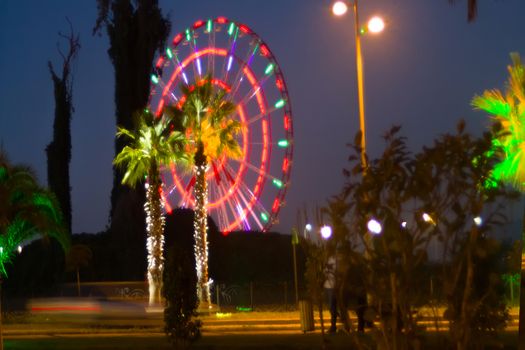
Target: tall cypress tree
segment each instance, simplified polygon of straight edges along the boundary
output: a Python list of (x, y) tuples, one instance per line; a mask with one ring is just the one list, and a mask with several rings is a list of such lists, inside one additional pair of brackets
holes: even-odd
[(70, 128), (72, 112), (74, 111), (72, 104), (72, 95), (73, 77), (71, 73), (71, 65), (77, 55), (80, 45), (79, 34), (75, 35), (70, 21), (68, 20), (70, 27), (70, 32), (68, 36), (59, 32), (59, 36), (67, 41), (69, 47), (67, 54), (64, 54), (60, 48), (57, 48), (62, 59), (62, 73), (59, 77), (53, 67), (52, 63), (48, 60), (48, 66), (54, 86), (55, 108), (55, 115), (53, 127), (53, 138), (50, 144), (46, 147), (47, 161), (48, 183), (50, 190), (54, 192), (57, 198), (64, 217), (64, 221), (67, 226), (67, 230), (71, 233), (72, 225), (72, 217), (69, 168), (71, 157), (71, 133)]
[[(106, 31), (110, 44), (108, 54), (114, 67), (115, 75), (115, 107), (116, 125), (132, 131), (136, 126), (132, 116), (135, 112), (145, 108), (148, 100), (151, 74), (153, 69), (153, 62), (157, 50), (161, 50), (164, 46), (170, 30), (170, 25), (160, 9), (157, 0), (97, 0), (98, 16), (93, 33), (101, 34), (102, 28)], [(118, 260), (135, 271), (139, 270), (144, 271), (145, 266), (131, 268), (128, 263), (135, 264), (141, 264), (141, 260), (135, 258), (139, 249), (145, 250), (144, 246), (145, 232), (145, 218), (143, 209), (145, 194), (143, 186), (137, 186), (137, 189), (131, 189), (121, 184), (124, 172), (113, 167), (113, 185), (111, 195), (111, 207), (110, 214), (111, 226), (110, 230), (113, 242), (119, 245), (124, 240), (128, 243), (118, 250)], [(115, 155), (119, 154), (128, 141), (122, 138), (115, 139)], [(118, 276), (124, 278), (140, 278), (144, 276)]]
[[(170, 23), (164, 18), (156, 0), (97, 0), (98, 11), (99, 15), (93, 33), (99, 33), (105, 26), (110, 42), (108, 53), (115, 70), (115, 89), (116, 125), (131, 130), (135, 127), (132, 117), (133, 113), (145, 107), (147, 103), (149, 92), (150, 81), (155, 53), (163, 47), (170, 30)], [(114, 167), (113, 186), (111, 197), (111, 216), (113, 216), (117, 202), (121, 193), (126, 192), (127, 188), (121, 184), (123, 173)], [(115, 154), (118, 154), (125, 145), (125, 140), (115, 138)]]

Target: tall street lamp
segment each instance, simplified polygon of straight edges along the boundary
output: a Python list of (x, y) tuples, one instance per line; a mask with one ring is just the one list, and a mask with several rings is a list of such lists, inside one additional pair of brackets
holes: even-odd
[[(359, 23), (358, 0), (353, 0), (354, 24), (355, 50), (356, 60), (357, 85), (360, 128), (361, 134), (361, 159), (362, 167), (366, 170), (367, 166), (365, 154), (366, 154), (366, 140), (365, 117), (364, 90), (363, 63), (361, 49), (361, 35), (367, 31), (374, 33), (378, 33), (382, 31), (385, 25), (383, 20), (377, 16), (371, 18), (368, 23), (367, 30), (361, 29)], [(348, 10), (348, 6), (346, 1), (334, 1), (332, 8), (333, 15), (340, 16), (345, 15)]]

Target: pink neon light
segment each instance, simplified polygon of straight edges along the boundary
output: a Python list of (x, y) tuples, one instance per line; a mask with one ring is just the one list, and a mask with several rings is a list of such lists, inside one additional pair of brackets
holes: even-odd
[[(227, 50), (223, 49), (209, 48), (204, 49), (194, 53), (188, 57), (176, 68), (171, 77), (169, 81), (166, 85), (161, 95), (161, 99), (163, 99), (171, 89), (171, 87), (174, 81), (179, 75), (185, 67), (197, 58), (210, 54), (213, 54), (221, 56), (226, 56)], [(158, 114), (158, 108), (157, 111)]]
[(157, 112), (155, 113), (156, 117), (160, 117), (160, 116), (162, 113), (164, 106), (165, 102), (164, 99), (160, 99), (162, 100), (159, 103), (159, 105), (157, 109)]
[(262, 44), (260, 47), (261, 54), (266, 57), (270, 56), (269, 55), (269, 50), (265, 44)]
[(280, 202), (278, 198), (276, 198), (273, 203), (272, 208), (272, 212), (276, 212), (277, 208), (278, 209)]
[(183, 38), (183, 34), (181, 33), (178, 34), (174, 37), (173, 42), (172, 42), (174, 46), (178, 45)]
[(205, 22), (201, 20), (199, 20), (195, 22), (193, 26), (193, 29), (197, 29), (204, 25)]
[(223, 24), (227, 22), (228, 21), (226, 17), (218, 17), (216, 20), (217, 23)]
[[(236, 218), (236, 220), (223, 230), (225, 233), (230, 232), (236, 227), (240, 227), (241, 217), (246, 217), (248, 212), (252, 212), (252, 209), (259, 197), (263, 186), (268, 161), (269, 133), (267, 120), (262, 120), (263, 148), (261, 155), (261, 162), (259, 175), (254, 187), (253, 196), (248, 204), (243, 210), (243, 215)], [(189, 56), (177, 67), (165, 87), (160, 100), (164, 101), (165, 96), (170, 90), (172, 85), (177, 77), (181, 74), (182, 70), (194, 60), (202, 56), (210, 54), (221, 56), (226, 56), (228, 52), (224, 49), (211, 48), (207, 48), (196, 52)], [(245, 67), (243, 71), (247, 77), (255, 92), (258, 105), (261, 113), (266, 115), (266, 105), (264, 97), (255, 77), (253, 73), (249, 67)], [(245, 158), (241, 162), (231, 189), (227, 195), (214, 202), (208, 204), (208, 208), (214, 208), (222, 203), (235, 192), (235, 190), (239, 185), (241, 177), (245, 170)], [(192, 197), (189, 191), (194, 181), (190, 181), (186, 190), (183, 190), (179, 179), (172, 165), (172, 173), (175, 184), (183, 198), (183, 202), (187, 201), (194, 205)], [(246, 157), (248, 150), (248, 132), (243, 130), (243, 157)], [(245, 124), (245, 117), (243, 108), (238, 106), (239, 113), (242, 123)], [(261, 47), (261, 53), (265, 56), (269, 55), (269, 51), (264, 44)], [(220, 16), (217, 20), (218, 23), (226, 23), (227, 19)], [(162, 111), (163, 104), (159, 103), (157, 111)], [(179, 102), (178, 106), (181, 107), (184, 102), (184, 96)], [(211, 81), (223, 88), (222, 84), (219, 82)], [(231, 178), (228, 172), (225, 171), (226, 177)], [(177, 37), (174, 39), (174, 43)]]
[(282, 91), (283, 89), (283, 83), (281, 79), (276, 79), (276, 87), (280, 90), (278, 91)]
[(290, 119), (288, 115), (285, 115), (284, 118), (284, 128), (285, 130), (289, 130), (290, 124)]
[(250, 33), (251, 31), (249, 27), (243, 24), (240, 24), (239, 27), (240, 30), (245, 33)]
[(282, 170), (285, 174), (288, 170), (289, 166), (289, 162), (288, 158), (284, 158), (283, 161), (282, 168)]
[(160, 68), (160, 67), (164, 62), (165, 58), (163, 56), (159, 57), (159, 58), (156, 63), (156, 68)]
[(161, 187), (159, 190), (161, 197), (163, 204), (164, 202), (165, 209), (168, 214), (171, 214), (172, 212), (172, 208), (166, 198), (164, 192)]

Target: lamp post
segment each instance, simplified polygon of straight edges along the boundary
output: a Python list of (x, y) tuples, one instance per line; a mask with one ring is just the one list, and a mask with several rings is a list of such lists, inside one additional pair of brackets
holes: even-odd
[(297, 268), (296, 247), (299, 243), (299, 239), (297, 229), (293, 227), (292, 232), (292, 241), (293, 261), (294, 281), (294, 285), (296, 304), (297, 305), (299, 300), (298, 291), (298, 287)]
[[(364, 170), (367, 168), (366, 157), (366, 139), (365, 116), (364, 89), (363, 62), (361, 48), (361, 36), (364, 31), (361, 30), (359, 23), (358, 0), (353, 0), (354, 24), (355, 51), (356, 61), (357, 85), (358, 97), (359, 117), (361, 136), (361, 163)], [(379, 17), (375, 16), (368, 21), (368, 30), (372, 33), (380, 33), (384, 28), (384, 21)], [(348, 8), (346, 1), (337, 1), (333, 3), (332, 10), (333, 14), (337, 16), (342, 16), (347, 12)]]

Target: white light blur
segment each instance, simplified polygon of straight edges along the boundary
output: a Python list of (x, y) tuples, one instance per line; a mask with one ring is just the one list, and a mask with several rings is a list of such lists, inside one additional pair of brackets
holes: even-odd
[(433, 223), (434, 221), (430, 215), (426, 213), (424, 213), (422, 214), (422, 218), (425, 222), (429, 223)]
[(479, 216), (478, 216), (473, 219), (473, 220), (476, 225), (477, 227), (478, 225), (478, 227), (482, 225), (483, 221), (481, 217)]
[(306, 232), (307, 231), (309, 232), (312, 231), (312, 225), (308, 223), (308, 224), (305, 225)]
[(332, 228), (329, 226), (326, 225), (322, 227), (321, 228), (320, 232), (323, 239), (329, 239), (331, 237), (332, 233)]
[(369, 31), (374, 34), (379, 33), (383, 31), (385, 27), (385, 24), (382, 18), (378, 16), (373, 16), (369, 21), (367, 26)]
[(347, 4), (343, 1), (337, 1), (333, 4), (332, 9), (332, 11), (334, 15), (338, 16), (342, 16), (343, 15), (347, 12), (348, 8)]
[(17, 250), (18, 250), (19, 255), (22, 251), (22, 246), (19, 245)]
[(407, 222), (405, 221), (404, 220), (401, 224), (402, 228), (406, 228), (407, 226)]
[(380, 223), (380, 222), (373, 218), (368, 221), (367, 226), (369, 231), (374, 234), (380, 234), (382, 231), (382, 227)]
[(228, 61), (227, 67), (227, 71), (230, 71), (232, 64), (233, 60), (233, 56), (231, 55), (230, 54)]

